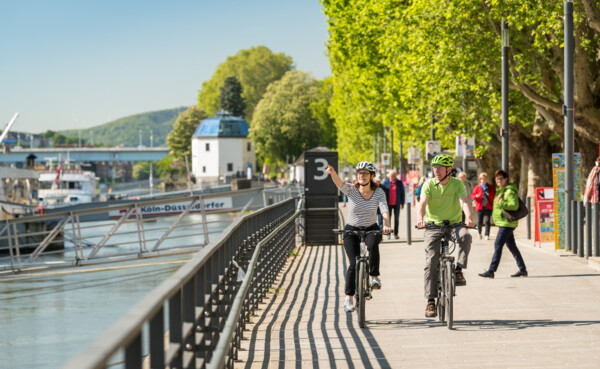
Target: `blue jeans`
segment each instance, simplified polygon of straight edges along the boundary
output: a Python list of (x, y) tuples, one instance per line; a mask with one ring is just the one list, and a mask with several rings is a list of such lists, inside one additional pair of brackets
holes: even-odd
[(497, 271), (501, 258), (504, 244), (506, 244), (508, 249), (512, 254), (515, 259), (517, 264), (520, 271), (526, 271), (526, 266), (520, 252), (517, 247), (514, 236), (513, 232), (515, 228), (505, 227), (500, 227), (494, 244), (495, 249), (489, 269), (490, 271), (495, 272)]

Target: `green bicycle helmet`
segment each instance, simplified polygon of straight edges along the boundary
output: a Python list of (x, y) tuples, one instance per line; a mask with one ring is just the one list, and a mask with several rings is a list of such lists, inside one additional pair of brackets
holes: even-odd
[(442, 154), (435, 156), (430, 163), (432, 166), (437, 164), (440, 165), (447, 167), (453, 167), (454, 163), (453, 159), (450, 155), (446, 154)]

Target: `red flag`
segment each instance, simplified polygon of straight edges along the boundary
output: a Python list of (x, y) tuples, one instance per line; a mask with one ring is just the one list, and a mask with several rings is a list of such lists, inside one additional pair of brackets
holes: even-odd
[(58, 168), (57, 173), (57, 174), (54, 180), (54, 184), (58, 185), (59, 180), (62, 173), (63, 169), (62, 163), (61, 162)]

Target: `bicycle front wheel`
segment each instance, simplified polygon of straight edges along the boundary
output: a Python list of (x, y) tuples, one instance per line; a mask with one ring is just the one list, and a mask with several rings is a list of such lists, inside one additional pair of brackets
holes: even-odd
[(446, 304), (445, 308), (446, 312), (446, 317), (447, 325), (448, 329), (452, 329), (453, 323), (453, 300), (455, 280), (454, 279), (454, 270), (453, 265), (451, 261), (446, 261), (446, 266), (445, 270), (446, 274), (445, 282), (446, 282), (445, 290)]
[(365, 319), (366, 313), (365, 309), (366, 301), (367, 288), (366, 267), (366, 263), (362, 260), (358, 265), (358, 273), (357, 296), (357, 309), (359, 324), (360, 329), (365, 327)]

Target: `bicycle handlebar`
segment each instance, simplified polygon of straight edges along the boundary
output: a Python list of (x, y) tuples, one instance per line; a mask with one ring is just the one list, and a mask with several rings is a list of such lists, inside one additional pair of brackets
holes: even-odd
[(466, 223), (460, 222), (448, 225), (438, 225), (432, 222), (431, 223), (427, 223), (426, 222), (425, 227), (418, 227), (416, 224), (415, 227), (417, 229), (427, 229), (431, 230), (433, 229), (448, 230), (461, 226), (468, 229), (477, 229), (477, 227), (470, 227), (465, 224)]
[(366, 237), (369, 234), (380, 235), (383, 233), (382, 230), (372, 230), (368, 231), (364, 230), (351, 230), (337, 229), (333, 229), (332, 231), (337, 234), (349, 233), (358, 236), (362, 236)]

